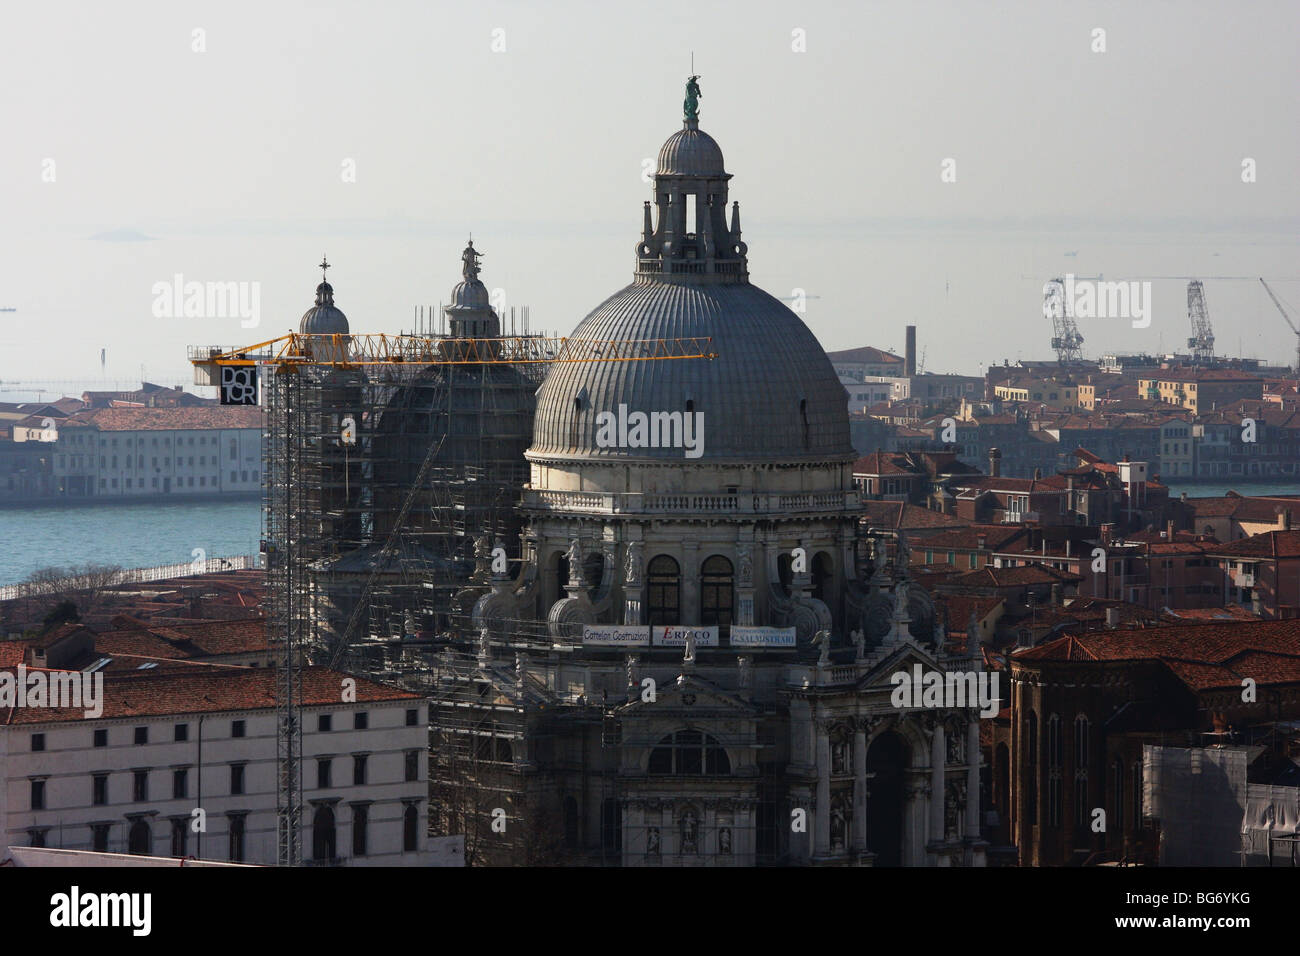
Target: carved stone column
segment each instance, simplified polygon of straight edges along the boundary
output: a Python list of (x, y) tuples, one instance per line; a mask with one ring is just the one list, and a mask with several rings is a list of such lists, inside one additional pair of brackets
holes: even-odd
[(931, 798), (929, 820), (929, 840), (936, 842), (944, 840), (944, 810), (946, 746), (942, 720), (935, 718), (933, 722), (931, 749)]
[(817, 857), (829, 856), (830, 846), (830, 777), (831, 771), (829, 738), (830, 732), (830, 720), (818, 720), (816, 724), (816, 767), (817, 771), (814, 852)]
[(679, 612), (679, 619), (681, 624), (698, 624), (700, 620), (700, 607), (698, 542), (693, 540), (684, 540), (682, 547), (681, 588), (681, 604)]
[(967, 733), (966, 759), (968, 764), (967, 775), (965, 827), (964, 837), (977, 840), (980, 836), (980, 765), (981, 755), (979, 745), (979, 718), (972, 718), (968, 724)]
[(867, 849), (867, 773), (866, 769), (867, 727), (863, 720), (859, 720), (855, 728), (853, 756), (854, 779), (853, 820), (852, 848), (855, 853), (864, 853)]

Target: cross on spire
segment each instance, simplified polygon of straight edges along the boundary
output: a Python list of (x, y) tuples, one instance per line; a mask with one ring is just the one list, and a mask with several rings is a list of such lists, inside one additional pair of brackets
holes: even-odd
[(331, 267), (324, 255), (319, 266), (322, 270), (322, 280), (327, 282), (326, 270)]

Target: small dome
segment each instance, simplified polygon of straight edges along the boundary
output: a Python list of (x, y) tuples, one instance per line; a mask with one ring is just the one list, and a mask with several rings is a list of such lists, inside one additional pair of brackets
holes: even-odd
[(452, 289), (452, 296), (451, 307), (482, 309), (488, 307), (490, 303), (489, 293), (483, 283), (476, 279), (461, 281)]
[(349, 325), (346, 315), (333, 304), (333, 288), (328, 282), (322, 282), (316, 289), (316, 304), (305, 312), (300, 322), (299, 330), (300, 334), (341, 334), (345, 335), (350, 333)]
[(658, 158), (657, 175), (669, 175), (714, 178), (726, 176), (722, 152), (718, 144), (712, 137), (698, 129), (697, 121), (687, 120), (683, 129), (673, 134), (662, 146)]

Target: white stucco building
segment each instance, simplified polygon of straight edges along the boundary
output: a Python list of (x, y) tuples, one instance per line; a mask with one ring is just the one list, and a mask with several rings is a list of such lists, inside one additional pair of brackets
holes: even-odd
[[(31, 846), (275, 865), (277, 856), (276, 716), (272, 669), (173, 664), (152, 673), (108, 674), (102, 716), (88, 720), (82, 711), (17, 706), (0, 708), (0, 846)], [(303, 858), (315, 865), (429, 866), (426, 831), (427, 783), (427, 708), (419, 696), (356, 678), (355, 702), (343, 702), (346, 674), (314, 667), (303, 672)]]

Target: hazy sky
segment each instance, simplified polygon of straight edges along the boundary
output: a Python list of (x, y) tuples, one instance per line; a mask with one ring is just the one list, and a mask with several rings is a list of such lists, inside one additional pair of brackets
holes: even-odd
[[(607, 3), (240, 3), (12, 3), (0, 35), (0, 281), (0, 321), (0, 380), (98, 376), (100, 348), (107, 347), (109, 377), (179, 381), (188, 343), (246, 344), (288, 330), (311, 303), (321, 253), (354, 332), (408, 328), (415, 303), (437, 303), (459, 278), (459, 252), (469, 230), (485, 254), (483, 280), (513, 304), (530, 304), (534, 326), (566, 331), (630, 278), (645, 197), (640, 166), (679, 125), (691, 51), (702, 80), (701, 127), (719, 139), (741, 208), (753, 281), (779, 297), (801, 287), (811, 298), (804, 318), (828, 349), (867, 344), (900, 348), (903, 324), (916, 322), (928, 369), (974, 372), (991, 360), (1049, 357), (1040, 288), (1051, 275), (1203, 276), (1221, 350), (1291, 360), (1295, 340), (1256, 283), (1208, 277), (1268, 275), (1300, 314), (1300, 76), (1295, 69), (1300, 3), (1283, 2), (1157, 2)], [(261, 326), (242, 329), (240, 318), (156, 318), (153, 285), (179, 273), (187, 280), (259, 283)], [(1188, 334), (1184, 281), (1154, 282), (1154, 322), (1142, 331), (1121, 320), (1081, 321), (1086, 353), (1181, 347)], [(956, 160), (956, 183), (940, 181), (944, 159)], [(1244, 159), (1255, 160), (1256, 182), (1242, 182)]]

